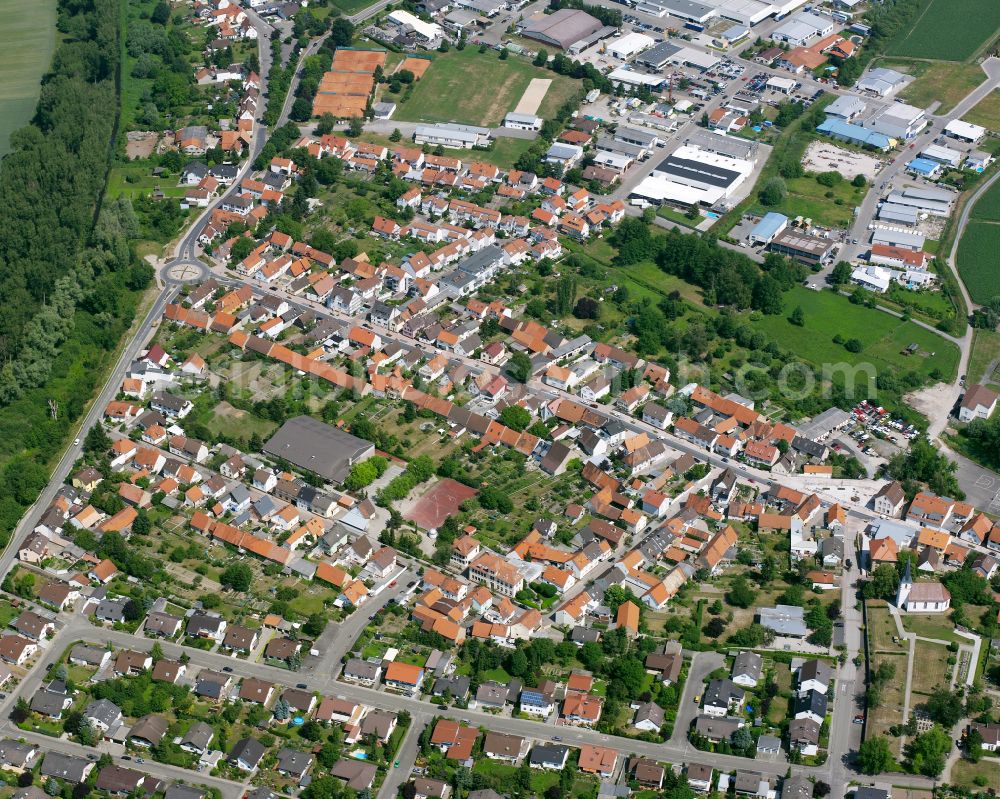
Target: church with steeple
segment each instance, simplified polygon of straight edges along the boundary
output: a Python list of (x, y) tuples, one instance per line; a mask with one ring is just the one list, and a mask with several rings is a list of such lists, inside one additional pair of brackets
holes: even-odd
[(928, 581), (914, 582), (911, 574), (910, 561), (907, 559), (904, 575), (900, 581), (895, 604), (901, 610), (907, 612), (946, 612), (950, 607), (950, 593), (944, 585), (936, 581), (932, 582)]

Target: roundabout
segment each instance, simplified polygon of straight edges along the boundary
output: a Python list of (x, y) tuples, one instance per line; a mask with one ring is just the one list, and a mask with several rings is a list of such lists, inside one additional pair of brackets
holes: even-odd
[(205, 279), (208, 275), (208, 268), (199, 261), (191, 259), (179, 259), (166, 264), (161, 271), (161, 277), (165, 283), (177, 285), (199, 282)]

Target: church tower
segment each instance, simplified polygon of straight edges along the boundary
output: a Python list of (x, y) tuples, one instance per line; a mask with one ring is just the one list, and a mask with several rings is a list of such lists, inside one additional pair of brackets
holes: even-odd
[(910, 560), (907, 558), (905, 572), (899, 584), (896, 600), (896, 607), (904, 611), (907, 599), (913, 586), (913, 582), (910, 567)]

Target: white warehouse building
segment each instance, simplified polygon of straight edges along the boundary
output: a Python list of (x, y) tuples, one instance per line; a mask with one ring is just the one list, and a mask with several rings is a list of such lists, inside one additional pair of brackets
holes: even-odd
[(409, 12), (404, 10), (394, 10), (387, 16), (390, 23), (406, 31), (412, 31), (414, 35), (428, 43), (439, 41), (444, 35), (443, 27), (435, 23), (428, 23)]
[(731, 196), (748, 178), (753, 172), (754, 162), (709, 151), (696, 146), (684, 144), (660, 163), (632, 192), (632, 196), (655, 204), (670, 203), (687, 206), (698, 205), (710, 206)]
[(606, 52), (613, 57), (622, 60), (626, 60), (651, 47), (655, 44), (655, 39), (642, 33), (632, 32), (610, 42), (606, 46)]

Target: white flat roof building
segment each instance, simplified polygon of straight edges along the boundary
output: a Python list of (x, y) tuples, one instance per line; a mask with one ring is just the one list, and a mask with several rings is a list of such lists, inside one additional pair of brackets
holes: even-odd
[(834, 30), (835, 24), (831, 18), (807, 12), (796, 14), (772, 32), (772, 38), (776, 41), (785, 41), (794, 46), (804, 46), (811, 38), (826, 36)]
[(773, 76), (767, 80), (766, 85), (768, 88), (788, 94), (795, 89), (797, 83), (796, 79)]
[(923, 249), (925, 238), (922, 234), (914, 232), (910, 232), (885, 228), (875, 228), (872, 232), (872, 244), (884, 244), (909, 249), (915, 251), (919, 251)]
[(863, 123), (864, 127), (892, 138), (903, 140), (911, 139), (927, 126), (927, 121), (924, 110), (901, 102), (895, 102), (876, 113)]
[(858, 90), (871, 92), (883, 98), (904, 84), (907, 80), (907, 76), (903, 73), (884, 67), (878, 67), (871, 70), (855, 83)]
[(892, 274), (889, 270), (879, 266), (871, 265), (859, 265), (852, 273), (852, 282), (874, 292), (881, 293), (885, 293), (890, 286), (892, 279)]
[(683, 205), (712, 205), (732, 194), (752, 173), (754, 166), (752, 161), (737, 159), (690, 145), (682, 145), (658, 165), (632, 192), (633, 196), (659, 203), (668, 202)]
[(540, 117), (532, 114), (526, 114), (514, 112), (509, 112), (505, 117), (503, 121), (503, 127), (525, 130), (536, 131), (541, 129), (543, 121)]
[(448, 123), (433, 125), (418, 125), (414, 132), (413, 137), (416, 144), (428, 144), (434, 146), (440, 145), (444, 147), (470, 149), (476, 146), (483, 146), (489, 143), (491, 136), (491, 130), (486, 128)]
[(614, 84), (623, 84), (633, 86), (645, 86), (653, 88), (658, 87), (667, 82), (664, 76), (651, 75), (637, 72), (623, 67), (619, 67), (607, 75), (608, 79)]
[(390, 13), (388, 18), (391, 23), (403, 28), (408, 28), (425, 41), (432, 42), (442, 38), (444, 34), (443, 28), (439, 24), (426, 22), (406, 10), (395, 10)]
[(714, 6), (692, 0), (640, 0), (635, 10), (658, 17), (669, 15), (691, 22), (704, 23), (713, 18), (718, 16), (718, 11)]
[(961, 162), (964, 154), (952, 148), (934, 144), (926, 146), (920, 153), (925, 158), (950, 166), (957, 167)]
[(641, 33), (636, 32), (632, 32), (610, 42), (606, 46), (606, 50), (608, 54), (621, 60), (626, 60), (651, 47), (655, 44), (655, 40), (651, 37)]
[(632, 164), (634, 159), (626, 154), (606, 151), (602, 151), (595, 154), (593, 161), (595, 165), (613, 170), (619, 174), (623, 172)]
[(746, 26), (753, 26), (776, 13), (776, 8), (772, 3), (759, 0), (716, 0), (713, 4), (716, 8), (720, 16)]
[(987, 130), (982, 126), (966, 122), (962, 120), (953, 120), (948, 122), (944, 129), (945, 135), (970, 143), (976, 143), (982, 139)]

